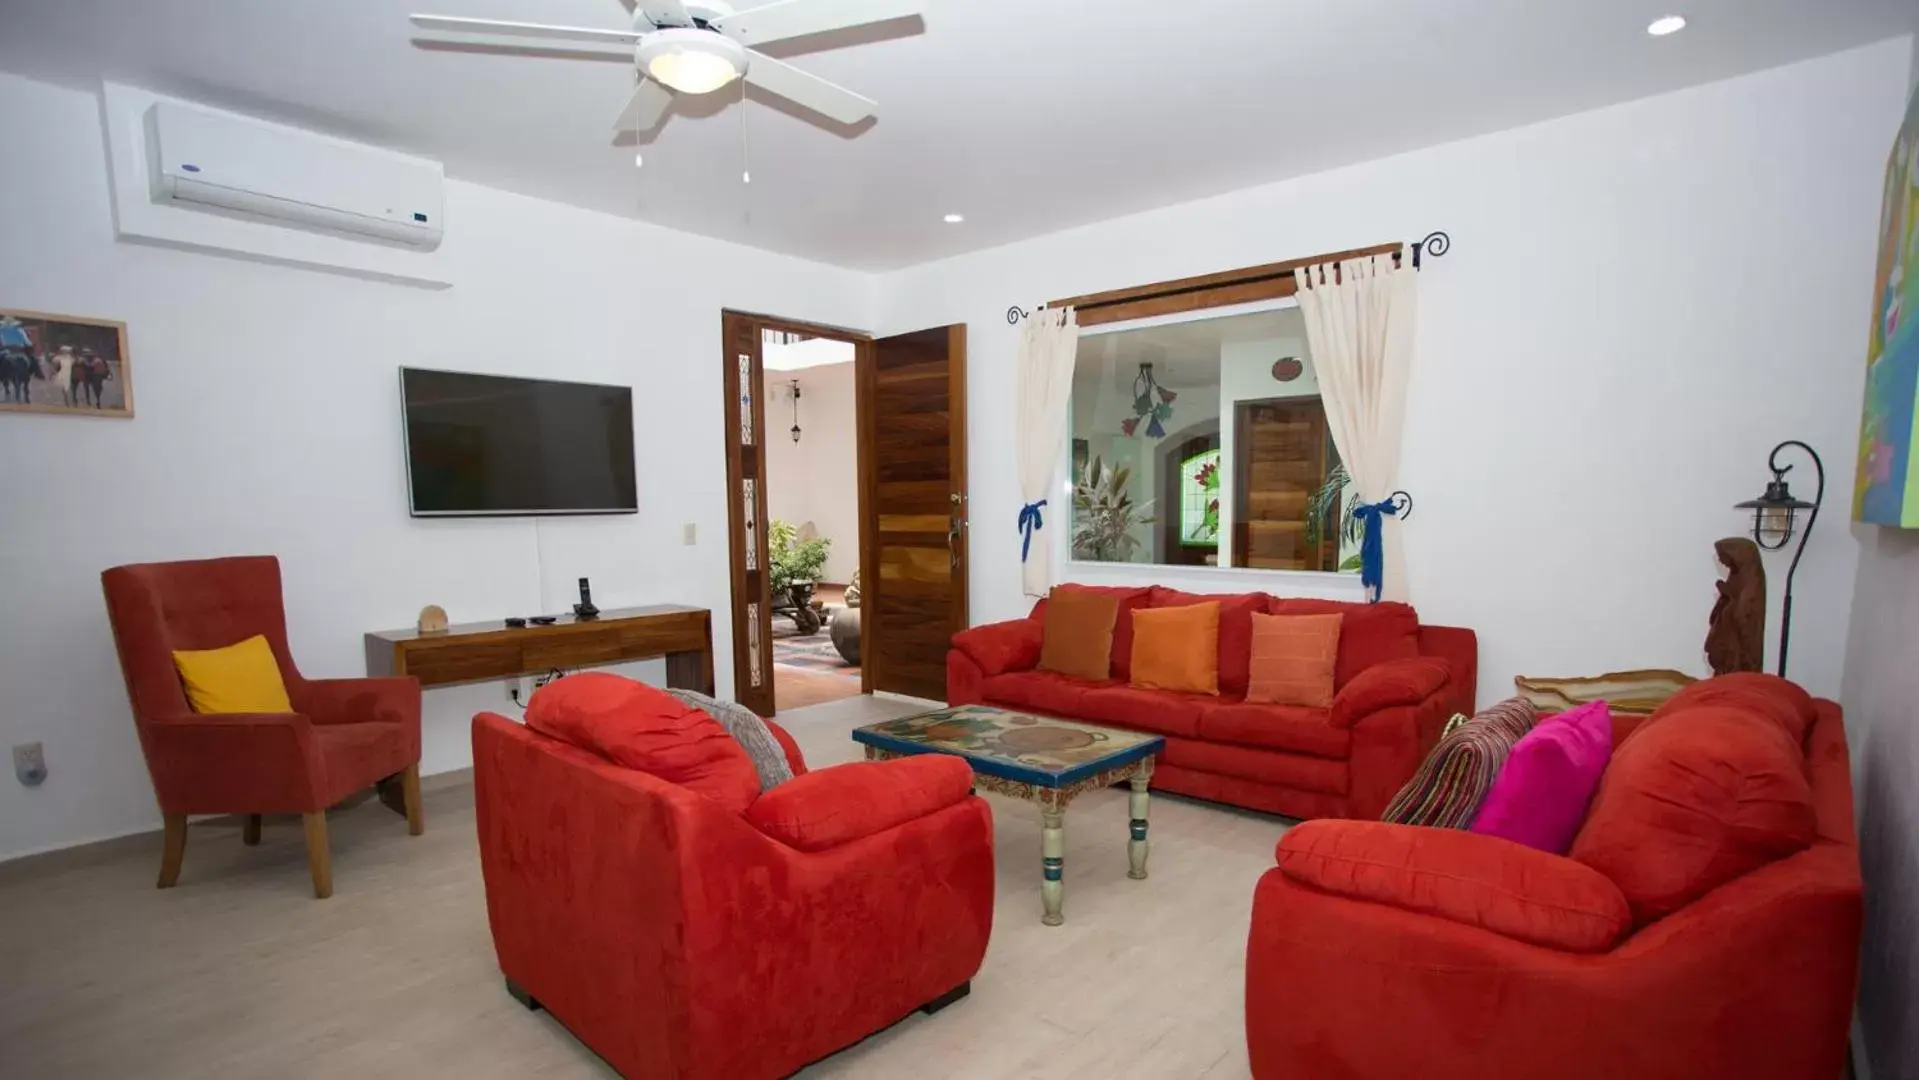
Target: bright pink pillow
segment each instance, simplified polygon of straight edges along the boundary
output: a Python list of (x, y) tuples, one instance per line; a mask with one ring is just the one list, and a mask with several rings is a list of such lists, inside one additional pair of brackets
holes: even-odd
[(1565, 854), (1577, 834), (1612, 753), (1612, 721), (1605, 701), (1595, 701), (1542, 721), (1514, 745), (1472, 823), (1470, 832), (1500, 837), (1554, 854)]

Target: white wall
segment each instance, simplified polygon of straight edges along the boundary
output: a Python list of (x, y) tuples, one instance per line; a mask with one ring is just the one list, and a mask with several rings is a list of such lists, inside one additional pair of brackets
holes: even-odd
[[(1919, 640), (1919, 531), (1852, 524), (1861, 546), (1846, 653), (1843, 696), (1855, 784), (1855, 804), (1866, 889), (1866, 918), (1858, 1015), (1864, 1043), (1862, 1079), (1919, 1076), (1919, 891), (1919, 668), (1913, 664), (1913, 643)], [(1919, 35), (1913, 37), (1909, 92), (1919, 93)], [(1884, 150), (1890, 154), (1897, 124), (1883, 132)], [(1849, 513), (1842, 501), (1838, 514)]]
[[(980, 622), (1022, 614), (1015, 521), (1019, 505), (1011, 430), (1017, 336), (1004, 310), (1065, 296), (1449, 231), (1456, 245), (1426, 270), (1401, 478), (1418, 505), (1400, 535), (1423, 617), (1481, 633), (1481, 699), (1510, 693), (1513, 674), (1558, 675), (1666, 665), (1697, 671), (1717, 573), (1711, 543), (1746, 526), (1730, 505), (1758, 493), (1771, 445), (1791, 436), (1825, 447), (1835, 507), (1850, 488), (1882, 168), (1910, 58), (1903, 39), (1766, 72), (1367, 164), (1094, 225), (887, 275), (881, 282), (881, 325), (887, 333), (962, 321), (969, 324), (973, 617)], [(1857, 544), (1840, 529), (1822, 530), (1799, 573), (1793, 675), (1819, 694), (1838, 692)], [(1357, 597), (1351, 576), (1071, 565), (1068, 576)], [(1063, 532), (1047, 524), (1063, 560)]]
[[(769, 519), (783, 519), (799, 526), (811, 520), (819, 535), (832, 541), (823, 581), (846, 585), (859, 564), (857, 429), (854, 364), (847, 362), (787, 372), (768, 371), (766, 377), (770, 398), (768, 405), (767, 488)], [(789, 383), (796, 379), (800, 385), (799, 419), (802, 440), (795, 444), (788, 433), (794, 419)]]
[[(139, 416), (131, 421), (0, 414), (0, 489), (0, 563), (7, 567), (0, 616), (0, 744), (43, 740), (51, 776), (38, 790), (0, 781), (0, 858), (157, 826), (157, 816), (118, 671), (98, 585), (99, 571), (119, 563), (244, 553), (277, 553), (283, 563), (291, 643), (304, 671), (319, 677), (362, 674), (364, 631), (409, 625), (425, 603), (441, 603), (457, 621), (566, 609), (578, 576), (591, 576), (600, 606), (673, 601), (711, 607), (722, 691), (731, 667), (723, 464), (720, 309), (723, 305), (837, 325), (874, 325), (873, 278), (462, 183), (447, 184), (451, 288), (440, 292), (113, 241), (98, 103), (93, 96), (0, 75), (0, 127), (12, 145), (32, 147), (33, 167), (9, 168), (0, 210), (0, 305), (127, 321)], [(413, 521), (406, 513), (396, 369), (406, 364), (628, 384), (635, 388), (640, 514), (613, 518)], [(429, 773), (467, 765), (470, 714), (506, 705), (498, 685), (427, 691), (424, 766)], [(697, 546), (681, 545), (683, 522), (698, 526)]]

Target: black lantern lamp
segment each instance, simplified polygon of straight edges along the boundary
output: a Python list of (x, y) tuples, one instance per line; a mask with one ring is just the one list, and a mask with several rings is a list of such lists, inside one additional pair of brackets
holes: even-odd
[(802, 431), (800, 426), (798, 409), (801, 396), (801, 388), (798, 379), (790, 380), (791, 397), (793, 408), (793, 424), (790, 430), (791, 439), (797, 444), (801, 439)]
[[(1774, 476), (1761, 497), (1736, 504), (1735, 508), (1753, 511), (1752, 536), (1757, 545), (1768, 552), (1783, 549), (1797, 532), (1800, 539), (1789, 568), (1784, 591), (1777, 668), (1777, 672), (1782, 678), (1786, 674), (1793, 596), (1793, 580), (1823, 500), (1825, 481), (1822, 459), (1810, 446), (1797, 440), (1787, 440), (1773, 448), (1767, 463)], [(1818, 479), (1813, 502), (1806, 502), (1791, 493), (1785, 476), (1793, 466), (1779, 464), (1779, 453), (1789, 447), (1798, 447), (1811, 458)], [(1798, 512), (1808, 511), (1803, 531), (1797, 528)]]

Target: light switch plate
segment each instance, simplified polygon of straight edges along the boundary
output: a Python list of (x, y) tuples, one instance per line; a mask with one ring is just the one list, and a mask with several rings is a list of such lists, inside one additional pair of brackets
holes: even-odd
[(697, 542), (697, 530), (696, 523), (688, 522), (683, 525), (683, 544), (686, 546), (694, 546)]

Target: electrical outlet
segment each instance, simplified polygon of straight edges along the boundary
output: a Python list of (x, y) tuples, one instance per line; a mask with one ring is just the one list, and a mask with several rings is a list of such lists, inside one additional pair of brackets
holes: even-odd
[(694, 546), (697, 542), (697, 532), (696, 523), (688, 522), (683, 525), (683, 544), (686, 546)]
[(16, 776), (23, 785), (30, 787), (37, 786), (45, 780), (47, 775), (43, 747), (40, 741), (15, 745), (12, 749), (12, 757)]

